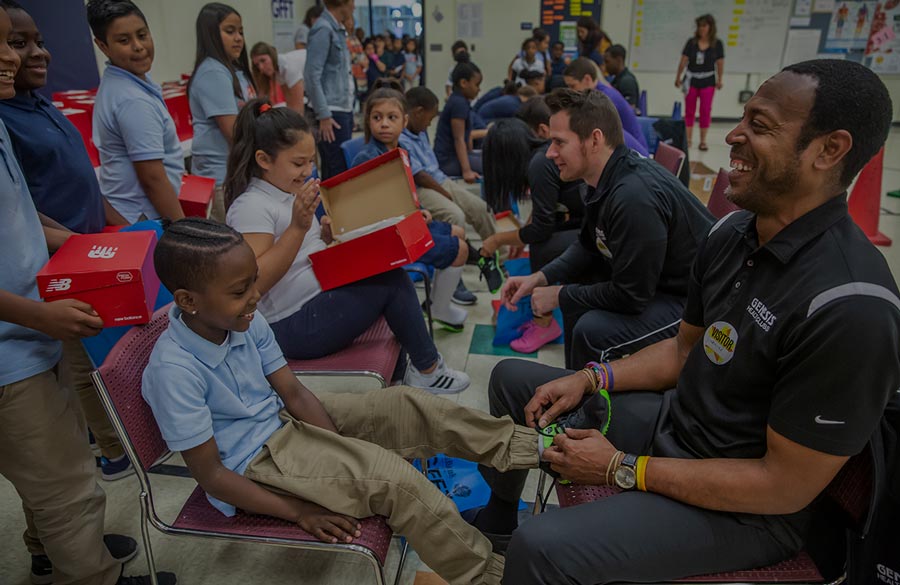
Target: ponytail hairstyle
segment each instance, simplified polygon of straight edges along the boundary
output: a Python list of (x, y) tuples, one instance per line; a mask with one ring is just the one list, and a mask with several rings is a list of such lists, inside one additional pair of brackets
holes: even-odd
[(394, 101), (398, 106), (404, 115), (408, 115), (408, 106), (404, 95), (397, 80), (379, 78), (374, 85), (375, 89), (368, 97), (365, 102), (364, 123), (364, 128), (365, 144), (371, 140), (371, 129), (369, 121), (372, 110), (377, 104), (388, 101)]
[(477, 75), (481, 74), (480, 69), (473, 63), (467, 60), (466, 62), (461, 62), (454, 68), (451, 79), (454, 89), (458, 89), (462, 80), (468, 81), (472, 79)]
[(530, 186), (528, 182), (528, 168), (535, 151), (546, 143), (535, 135), (526, 123), (516, 118), (500, 119), (493, 124), (484, 140), (483, 151), (485, 200), (490, 208), (498, 212), (508, 210), (510, 206), (509, 197), (513, 196), (518, 201), (523, 201), (528, 197)]
[[(202, 7), (196, 21), (196, 34), (197, 42), (194, 72), (206, 58), (212, 58), (223, 64), (230, 72), (232, 76), (233, 92), (237, 99), (242, 100), (243, 94), (236, 71), (242, 71), (255, 91), (257, 89), (250, 70), (246, 44), (237, 60), (231, 60), (223, 45), (219, 28), (220, 23), (231, 14), (240, 15), (233, 7), (219, 2), (210, 2)], [(188, 92), (190, 92), (193, 76), (188, 83)]]
[(173, 222), (163, 221), (164, 232), (156, 245), (154, 252), (154, 268), (161, 282), (168, 290), (173, 292), (179, 289), (198, 291), (204, 290), (206, 283), (215, 278), (219, 256), (244, 243), (243, 235), (227, 225), (206, 218), (190, 217)]
[(223, 185), (226, 211), (245, 190), (253, 177), (261, 177), (262, 171), (256, 161), (256, 151), (263, 151), (273, 159), (282, 151), (295, 145), (306, 134), (312, 135), (310, 127), (304, 116), (289, 108), (273, 108), (267, 100), (257, 98), (249, 101), (240, 111), (235, 122), (233, 145), (228, 158), (227, 173)]
[[(273, 84), (277, 83), (277, 76), (279, 72), (278, 57), (277, 51), (272, 45), (261, 41), (254, 44), (250, 52), (250, 58), (252, 77), (258, 93), (260, 97), (267, 96), (272, 97), (270, 94)], [(253, 62), (252, 59), (261, 55), (268, 55), (272, 61), (274, 72), (274, 76), (270, 78), (262, 73)]]

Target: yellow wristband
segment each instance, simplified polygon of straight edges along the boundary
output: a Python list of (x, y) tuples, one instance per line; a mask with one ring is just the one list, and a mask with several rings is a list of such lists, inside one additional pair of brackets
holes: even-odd
[(637, 458), (636, 469), (636, 486), (639, 491), (647, 491), (646, 488), (645, 479), (646, 471), (650, 456), (641, 456)]

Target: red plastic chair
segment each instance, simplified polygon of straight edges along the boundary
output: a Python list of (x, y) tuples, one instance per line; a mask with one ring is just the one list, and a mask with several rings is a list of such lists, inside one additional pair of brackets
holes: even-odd
[(660, 141), (657, 148), (654, 158), (659, 164), (671, 172), (677, 177), (680, 173), (686, 156), (681, 150), (664, 142)]
[(295, 374), (307, 376), (360, 376), (373, 378), (379, 382), (382, 388), (387, 387), (390, 383), (402, 348), (382, 316), (366, 331), (354, 340), (348, 347), (333, 354), (321, 358), (306, 360), (288, 360), (288, 365)]
[(708, 210), (718, 219), (720, 219), (731, 212), (741, 209), (726, 198), (725, 192), (730, 183), (728, 177), (728, 170), (720, 168), (709, 199), (707, 203)]
[[(142, 375), (157, 339), (168, 326), (168, 306), (158, 310), (147, 325), (134, 327), (116, 344), (99, 369), (91, 375), (104, 407), (135, 469), (140, 486), (141, 525), (144, 548), (153, 585), (157, 585), (155, 561), (151, 548), (149, 525), (169, 536), (186, 536), (282, 546), (303, 549), (350, 553), (361, 556), (371, 564), (377, 585), (384, 585), (383, 567), (393, 534), (382, 516), (362, 520), (362, 536), (350, 544), (329, 544), (321, 542), (292, 523), (275, 518), (239, 512), (236, 516), (227, 517), (211, 506), (199, 486), (192, 492), (173, 524), (168, 524), (159, 517), (154, 504), (149, 469), (170, 454), (149, 407), (141, 395)], [(397, 575), (399, 579), (405, 555), (402, 555)]]
[[(824, 496), (834, 501), (846, 516), (845, 520), (850, 526), (859, 527), (865, 522), (873, 486), (872, 482), (873, 472), (870, 450), (866, 448), (862, 453), (850, 459), (823, 492)], [(756, 569), (695, 576), (678, 580), (674, 583), (717, 583), (721, 584), (794, 583), (824, 584), (825, 580), (808, 553), (802, 551), (794, 557), (770, 566)], [(603, 486), (565, 485), (557, 484), (557, 494), (560, 507), (564, 508), (594, 501), (618, 494), (620, 490), (614, 487)], [(845, 581), (843, 575), (829, 585), (836, 585)]]

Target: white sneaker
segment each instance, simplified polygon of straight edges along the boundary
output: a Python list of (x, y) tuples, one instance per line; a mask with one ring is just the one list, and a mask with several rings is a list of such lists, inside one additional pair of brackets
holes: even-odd
[(455, 394), (464, 391), (470, 384), (470, 378), (466, 373), (448, 368), (441, 356), (435, 370), (428, 374), (424, 374), (415, 369), (410, 363), (402, 382), (406, 385), (423, 389), (434, 394)]

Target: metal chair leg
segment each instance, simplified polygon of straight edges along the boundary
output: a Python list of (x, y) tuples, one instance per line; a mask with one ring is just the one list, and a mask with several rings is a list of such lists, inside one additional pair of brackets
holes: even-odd
[(405, 537), (403, 540), (403, 545), (401, 550), (401, 554), (396, 573), (395, 578), (393, 582), (394, 585), (399, 585), (408, 552), (409, 545), (408, 541)]
[(141, 529), (143, 544), (148, 567), (151, 585), (159, 585), (157, 578), (157, 573), (150, 540), (149, 521), (149, 513), (147, 497), (147, 493), (142, 491), (140, 495), (141, 515)]
[(429, 333), (433, 340), (434, 337), (433, 320), (432, 314), (431, 295), (431, 280), (426, 271), (421, 273), (423, 277), (423, 281), (425, 290), (425, 297), (426, 311)]
[(532, 510), (532, 515), (537, 515), (541, 513), (541, 507), (547, 475), (543, 470), (539, 470), (539, 478), (534, 502)]

